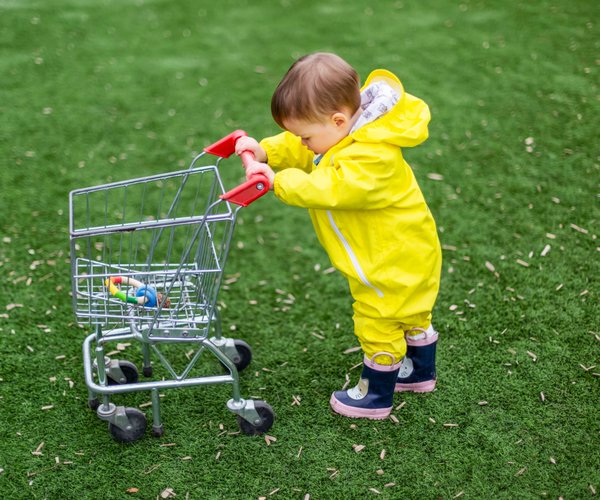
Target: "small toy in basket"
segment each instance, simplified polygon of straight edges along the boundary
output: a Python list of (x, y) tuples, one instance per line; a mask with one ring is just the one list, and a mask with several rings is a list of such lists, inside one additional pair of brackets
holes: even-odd
[[(135, 441), (145, 435), (146, 415), (140, 409), (114, 405), (110, 396), (139, 391), (151, 391), (153, 434), (160, 437), (164, 431), (160, 413), (159, 390), (214, 384), (232, 384), (232, 397), (227, 403), (227, 408), (236, 414), (241, 431), (246, 434), (259, 434), (270, 430), (274, 420), (273, 410), (265, 401), (241, 398), (239, 374), (251, 361), (252, 351), (246, 341), (222, 337), (220, 315), (216, 303), (238, 211), (269, 191), (269, 182), (262, 176), (257, 176), (229, 191), (225, 192), (218, 170), (219, 163), (234, 152), (236, 142), (246, 132), (236, 131), (206, 149), (193, 160), (189, 169), (75, 190), (70, 193), (70, 225), (73, 307), (78, 320), (87, 323), (94, 330), (83, 342), (83, 362), (89, 407), (96, 410), (98, 417), (108, 422), (113, 439), (123, 442)], [(137, 365), (131, 361), (110, 359), (106, 345), (113, 342), (141, 347), (142, 373), (148, 380), (140, 381)], [(209, 375), (196, 367), (203, 354), (212, 355), (228, 373)], [(170, 356), (180, 346), (185, 350), (187, 362), (181, 369)], [(207, 154), (217, 155), (215, 165), (195, 166)], [(253, 158), (246, 152), (241, 158), (245, 164)], [(153, 379), (155, 367), (161, 371)]]
[[(169, 308), (170, 300), (165, 296), (157, 291), (152, 287), (132, 278), (119, 276), (115, 276), (105, 280), (105, 284), (111, 294), (115, 297), (125, 302), (131, 303), (146, 307), (156, 307), (160, 304), (161, 307)], [(128, 295), (118, 288), (117, 284), (131, 285), (135, 290), (135, 296)]]

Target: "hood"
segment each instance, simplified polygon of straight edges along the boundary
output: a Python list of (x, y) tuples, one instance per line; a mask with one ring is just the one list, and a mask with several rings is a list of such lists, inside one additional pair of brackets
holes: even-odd
[(428, 136), (428, 124), (431, 117), (429, 109), (426, 103), (420, 99), (405, 92), (399, 79), (392, 73), (386, 70), (379, 69), (372, 72), (362, 88), (361, 93), (371, 85), (378, 82), (384, 82), (394, 90), (398, 97), (396, 104), (391, 109), (375, 120), (362, 126), (350, 134), (353, 139), (360, 142), (386, 142), (401, 147), (412, 147), (424, 142)]

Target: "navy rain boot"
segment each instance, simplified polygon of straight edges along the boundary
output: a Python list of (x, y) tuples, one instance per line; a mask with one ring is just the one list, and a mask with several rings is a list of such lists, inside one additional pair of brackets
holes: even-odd
[[(362, 373), (359, 382), (354, 388), (344, 391), (337, 391), (332, 394), (330, 404), (333, 411), (341, 415), (353, 418), (364, 418), (378, 420), (387, 418), (392, 411), (394, 390), (398, 374), (400, 363), (389, 365), (380, 365), (369, 359), (365, 355)], [(396, 359), (388, 353), (377, 353), (373, 358), (382, 354), (391, 356), (393, 363)]]
[(414, 336), (406, 335), (407, 351), (405, 358), (402, 360), (395, 387), (395, 392), (430, 392), (435, 389), (436, 381), (436, 346), (439, 335), (431, 325), (427, 330), (422, 330), (423, 334)]

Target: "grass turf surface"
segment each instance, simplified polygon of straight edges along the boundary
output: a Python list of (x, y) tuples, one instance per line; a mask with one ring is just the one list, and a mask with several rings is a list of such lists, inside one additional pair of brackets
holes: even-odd
[[(361, 498), (372, 495), (387, 498), (586, 498), (600, 489), (598, 403), (598, 197), (598, 6), (588, 0), (515, 2), (303, 1), (234, 2), (77, 0), (0, 0), (1, 223), (0, 266), (6, 282), (0, 306), (0, 490), (5, 498), (152, 498), (173, 493), (182, 498)], [(72, 189), (186, 167), (194, 152), (240, 126), (259, 138), (277, 131), (268, 113), (269, 96), (294, 57), (315, 50), (337, 51), (365, 76), (377, 66), (399, 73), (407, 91), (426, 99), (433, 112), (429, 141), (407, 154), (437, 220), (444, 249), (443, 281), (434, 320), (440, 332), (438, 388), (434, 394), (396, 396), (394, 419), (380, 422), (351, 421), (330, 414), (327, 398), (349, 378), (356, 381), (360, 354), (342, 354), (353, 345), (350, 300), (342, 277), (330, 271), (304, 211), (282, 206), (271, 195), (240, 213), (226, 275), (236, 281), (220, 294), (225, 327), (253, 345), (254, 363), (242, 375), (242, 393), (267, 399), (277, 414), (270, 441), (237, 435), (235, 417), (224, 408), (230, 389), (223, 386), (165, 392), (162, 408), (166, 434), (127, 445), (113, 442), (101, 421), (86, 407), (87, 392), (82, 379), (81, 343), (86, 330), (76, 326), (71, 309), (67, 194)], [(240, 180), (240, 167), (234, 159), (222, 165), (224, 182), (230, 188)], [(150, 400), (146, 393), (114, 399), (133, 407)], [(132, 346), (124, 352), (135, 359), (138, 351)]]

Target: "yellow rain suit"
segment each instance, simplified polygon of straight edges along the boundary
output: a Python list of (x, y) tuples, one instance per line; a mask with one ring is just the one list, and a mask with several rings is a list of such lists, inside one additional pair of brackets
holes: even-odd
[(289, 205), (307, 208), (319, 240), (327, 252), (333, 265), (348, 279), (353, 299), (355, 331), (365, 355), (371, 358), (378, 352), (392, 353), (399, 361), (406, 353), (405, 332), (415, 327), (426, 328), (431, 324), (431, 312), (438, 294), (441, 265), (441, 251), (434, 220), (410, 167), (403, 157), (401, 147), (416, 146), (428, 138), (429, 109), (423, 101), (405, 92), (398, 78), (387, 70), (376, 70), (370, 74), (363, 89), (373, 82), (383, 80), (396, 90), (400, 98), (389, 112), (351, 133), (323, 155), (316, 166), (313, 153), (301, 144), (301, 139), (288, 132), (264, 139), (261, 144), (267, 153), (269, 165), (275, 170), (274, 193), (280, 200)]

